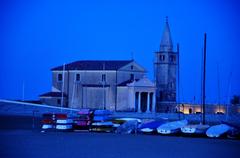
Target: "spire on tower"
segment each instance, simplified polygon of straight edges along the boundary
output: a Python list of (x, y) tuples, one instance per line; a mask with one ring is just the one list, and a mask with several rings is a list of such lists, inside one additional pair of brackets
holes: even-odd
[(164, 31), (162, 37), (160, 45), (160, 51), (172, 51), (173, 49), (173, 45), (171, 37), (170, 29), (168, 21), (168, 17), (166, 15), (166, 22)]

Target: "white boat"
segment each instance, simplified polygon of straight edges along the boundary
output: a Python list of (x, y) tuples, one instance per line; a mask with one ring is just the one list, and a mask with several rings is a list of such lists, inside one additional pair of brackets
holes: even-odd
[(56, 125), (56, 129), (61, 130), (71, 130), (72, 129), (72, 125), (70, 124), (58, 124), (60, 125)]
[(181, 128), (181, 132), (185, 134), (205, 134), (207, 130), (210, 126), (209, 125), (197, 124), (190, 124), (192, 125), (187, 125)]
[(73, 123), (73, 119), (59, 119), (55, 122), (58, 124), (69, 124)]
[(116, 118), (115, 121), (124, 121), (122, 122), (131, 121), (137, 121), (139, 123), (143, 122), (140, 120), (142, 119), (134, 118)]
[(166, 119), (162, 119), (160, 120), (147, 122), (140, 125), (139, 130), (140, 132), (145, 133), (152, 133), (156, 132), (156, 129), (163, 124), (166, 123)]
[(218, 124), (220, 125), (215, 125), (210, 127), (206, 132), (206, 135), (209, 137), (213, 138), (217, 138), (227, 133), (231, 128), (231, 127), (225, 124)]
[(178, 133), (182, 127), (186, 126), (188, 123), (188, 121), (186, 120), (179, 120), (181, 121), (176, 121), (170, 122), (163, 124), (157, 128), (157, 132), (161, 134), (167, 135), (170, 134)]
[(92, 123), (92, 126), (113, 126), (113, 123), (110, 121), (106, 121), (108, 122), (96, 122)]
[(43, 130), (50, 129), (54, 128), (53, 127), (53, 125), (49, 124), (43, 124), (42, 127)]

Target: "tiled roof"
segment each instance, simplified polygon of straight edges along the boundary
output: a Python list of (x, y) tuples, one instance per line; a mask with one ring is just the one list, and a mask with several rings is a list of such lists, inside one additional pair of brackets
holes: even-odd
[[(62, 97), (62, 92), (46, 92), (48, 93), (41, 94), (40, 97)], [(66, 97), (68, 96), (64, 93), (63, 96)]]
[[(81, 60), (79, 61), (73, 62), (65, 65), (65, 70), (117, 70), (122, 67), (134, 61), (132, 60)], [(59, 70), (63, 70), (63, 65), (50, 69), (53, 71)]]

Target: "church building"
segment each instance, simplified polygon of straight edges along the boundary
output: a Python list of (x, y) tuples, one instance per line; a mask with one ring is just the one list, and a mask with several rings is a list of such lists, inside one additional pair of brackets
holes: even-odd
[(108, 61), (102, 60), (82, 60), (59, 66), (52, 69), (52, 91), (44, 94), (40, 95), (40, 99), (44, 104), (62, 106), (72, 108), (82, 108), (107, 109), (117, 111), (153, 112), (155, 112), (155, 85), (145, 76), (146, 70), (140, 65), (133, 60), (112, 60)]
[(164, 105), (175, 105), (176, 101), (176, 70), (178, 62), (178, 52), (174, 52), (168, 20), (166, 18), (166, 25), (162, 37), (159, 51), (155, 53), (154, 70), (154, 83), (146, 77), (146, 70), (134, 60), (81, 60), (56, 67), (51, 69), (52, 73), (52, 91), (39, 96), (42, 103), (50, 105), (61, 106), (72, 108), (80, 108), (107, 109), (115, 111), (150, 112), (162, 111), (161, 107), (167, 107)]

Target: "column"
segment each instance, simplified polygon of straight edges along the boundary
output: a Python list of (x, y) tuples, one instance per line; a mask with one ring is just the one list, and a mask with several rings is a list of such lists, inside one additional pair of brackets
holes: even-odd
[(147, 108), (146, 112), (149, 113), (150, 111), (150, 93), (148, 91), (147, 96)]
[(155, 113), (156, 111), (156, 95), (157, 94), (153, 93), (152, 98), (152, 112)]
[(141, 92), (139, 92), (138, 97), (138, 112), (141, 112)]
[(133, 98), (132, 96), (133, 100), (133, 103), (134, 111), (136, 111), (135, 107), (136, 108), (135, 102), (136, 98), (135, 90), (134, 92), (133, 90)]

